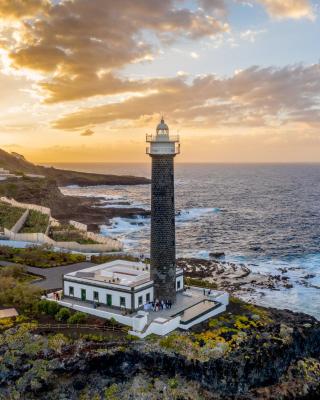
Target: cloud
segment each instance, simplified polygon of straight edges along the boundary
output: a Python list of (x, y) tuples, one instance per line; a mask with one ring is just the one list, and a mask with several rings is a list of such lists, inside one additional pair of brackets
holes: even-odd
[(94, 133), (94, 131), (90, 129), (87, 129), (81, 133), (81, 136), (92, 136)]
[(279, 18), (290, 18), (297, 19), (306, 17), (311, 19), (314, 18), (314, 14), (312, 8), (311, 2), (308, 0), (255, 0), (259, 3), (265, 7), (267, 11), (272, 17)]
[(48, 0), (0, 0), (0, 18), (11, 19), (19, 19), (23, 17), (28, 17), (33, 16), (40, 12), (46, 11), (50, 8), (50, 4)]
[(195, 52), (191, 52), (190, 55), (193, 59), (198, 59), (199, 58), (199, 54)]
[[(240, 71), (230, 78), (220, 79), (213, 75), (209, 75), (195, 78), (190, 84), (184, 76), (170, 79), (158, 79), (154, 84), (152, 92), (144, 96), (133, 97), (121, 102), (83, 109), (64, 116), (54, 122), (54, 128), (71, 130), (114, 121), (138, 121), (143, 116), (152, 116), (156, 110), (162, 110), (170, 119), (178, 121), (182, 125), (189, 125), (193, 127), (236, 126), (240, 124), (244, 126), (279, 126), (294, 122), (302, 122), (315, 124), (320, 121), (320, 64), (309, 66), (298, 65), (282, 68), (263, 68), (253, 67)], [(311, 113), (313, 118), (309, 122)]]
[[(131, 91), (139, 90), (139, 84), (119, 79), (118, 70), (131, 63), (151, 61), (161, 45), (169, 44), (182, 37), (193, 40), (225, 31), (227, 26), (223, 17), (214, 17), (214, 11), (223, 8), (222, 1), (216, 1), (216, 6), (211, 5), (211, 15), (201, 9), (184, 8), (174, 0), (123, 0), (116, 2), (112, 0), (68, 0), (51, 4), (50, 11), (22, 22), (18, 38), (10, 46), (8, 55), (14, 69), (33, 69), (46, 76), (39, 86), (47, 103), (51, 103)], [(39, 0), (31, 0), (29, 9), (24, 5), (30, 2), (15, 0), (11, 2), (17, 6), (14, 16), (32, 14), (49, 3)], [(8, 0), (0, 1), (2, 16), (12, 17), (15, 9)]]

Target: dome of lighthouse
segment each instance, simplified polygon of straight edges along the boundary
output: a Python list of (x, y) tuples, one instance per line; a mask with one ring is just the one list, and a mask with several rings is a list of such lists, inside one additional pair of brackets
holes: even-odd
[(167, 124), (165, 123), (163, 117), (160, 122), (157, 126), (156, 130), (157, 134), (167, 134), (169, 133), (169, 129)]

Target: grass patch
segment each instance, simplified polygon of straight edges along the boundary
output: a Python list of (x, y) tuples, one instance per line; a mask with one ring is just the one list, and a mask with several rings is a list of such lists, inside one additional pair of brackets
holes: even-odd
[(24, 209), (12, 206), (2, 202), (0, 202), (0, 228), (4, 228), (11, 229), (16, 223), (23, 214), (25, 211)]
[(47, 268), (61, 266), (76, 263), (82, 262), (86, 260), (85, 256), (81, 254), (75, 254), (59, 252), (54, 251), (44, 247), (45, 246), (37, 247), (30, 247), (22, 249), (15, 248), (4, 246), (0, 246), (0, 260), (8, 261), (14, 263), (27, 265), (35, 267), (43, 268)]
[(91, 261), (94, 263), (99, 264), (109, 262), (116, 260), (124, 260), (129, 261), (136, 262), (140, 261), (139, 258), (133, 256), (127, 255), (123, 255), (110, 254), (106, 255), (102, 255), (96, 256), (95, 255), (91, 257)]
[(49, 221), (49, 216), (47, 215), (31, 209), (23, 227), (20, 231), (20, 233), (45, 233), (47, 229)]
[(52, 227), (50, 229), (50, 237), (54, 240), (58, 242), (70, 242), (70, 241), (79, 243), (80, 244), (98, 244), (98, 242), (86, 237), (84, 232), (82, 232), (79, 230), (70, 225), (62, 225), (64, 226)]
[(194, 286), (204, 288), (211, 289), (215, 290), (218, 289), (218, 285), (215, 283), (211, 283), (205, 280), (187, 277), (185, 277), (184, 282), (185, 286)]

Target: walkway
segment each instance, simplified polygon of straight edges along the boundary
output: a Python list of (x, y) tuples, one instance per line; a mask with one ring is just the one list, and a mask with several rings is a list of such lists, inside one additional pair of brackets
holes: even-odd
[[(50, 290), (62, 288), (62, 276), (67, 273), (72, 272), (90, 267), (96, 265), (90, 262), (81, 262), (83, 263), (78, 263), (64, 266), (48, 268), (40, 268), (36, 267), (26, 266), (27, 272), (37, 275), (41, 275), (44, 279), (40, 281), (40, 280), (33, 283), (33, 285), (40, 287), (41, 289)], [(0, 261), (0, 265), (5, 266), (16, 265), (16, 264), (9, 262), (4, 261)]]

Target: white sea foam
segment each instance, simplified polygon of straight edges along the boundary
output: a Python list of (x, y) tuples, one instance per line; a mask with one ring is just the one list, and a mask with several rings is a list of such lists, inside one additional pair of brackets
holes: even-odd
[(213, 214), (218, 212), (221, 211), (217, 208), (187, 208), (177, 212), (176, 219), (177, 222), (186, 222), (194, 220), (197, 220), (209, 214)]

